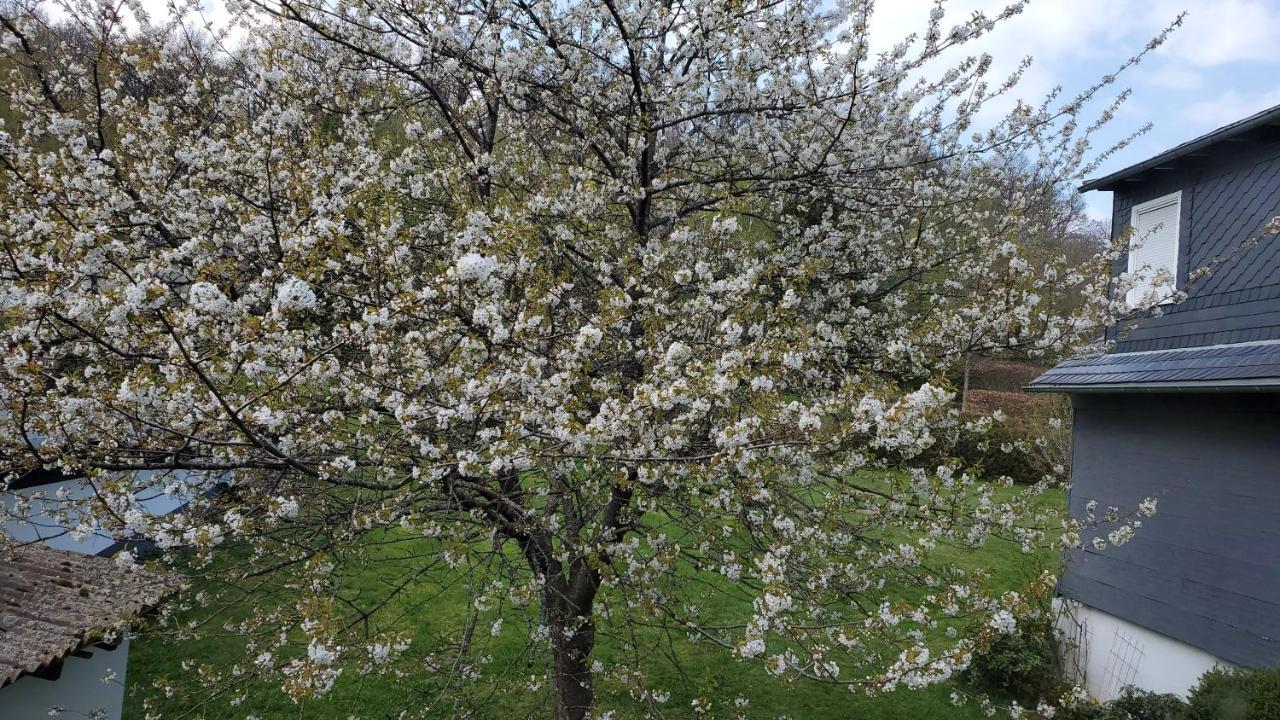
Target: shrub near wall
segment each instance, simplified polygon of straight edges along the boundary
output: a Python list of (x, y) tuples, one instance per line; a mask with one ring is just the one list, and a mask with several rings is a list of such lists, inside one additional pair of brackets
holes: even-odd
[(1186, 701), (1174, 695), (1150, 693), (1133, 687), (1126, 687), (1118, 698), (1104, 704), (1081, 708), (1077, 712), (1077, 720), (1280, 720), (1280, 668), (1246, 670), (1214, 669), (1202, 675)]
[(1104, 704), (1080, 707), (1077, 711), (1075, 720), (1186, 720), (1188, 707), (1185, 701), (1175, 695), (1153, 693), (1127, 685), (1116, 698)]
[(1280, 668), (1251, 670), (1214, 669), (1204, 674), (1190, 694), (1189, 703), (1190, 711), (1187, 716), (1189, 720), (1280, 720)]
[(980, 633), (971, 664), (962, 675), (963, 685), (985, 697), (1014, 702), (1024, 711), (1010, 713), (1014, 717), (1066, 720), (1280, 720), (1280, 667), (1253, 669), (1213, 669), (1202, 675), (1186, 700), (1171, 694), (1158, 694), (1130, 686), (1123, 688), (1119, 696), (1105, 703), (1068, 701), (1076, 695), (1071, 682), (1065, 678), (1061, 661), (1066, 640), (1056, 630), (1056, 609), (1052, 602), (1056, 586), (1056, 574), (1047, 571), (1019, 593), (1008, 593), (1001, 599), (1016, 621), (1011, 631)]
[(1047, 613), (1039, 617), (1022, 619), (1016, 632), (996, 637), (978, 654), (964, 676), (965, 681), (976, 688), (1005, 695), (1028, 707), (1035, 707), (1041, 700), (1059, 698), (1066, 688), (1060, 674), (1058, 644), (1051, 616)]
[(973, 689), (1015, 700), (1024, 707), (1035, 707), (1043, 701), (1055, 702), (1070, 689), (1070, 684), (1064, 681), (1060, 659), (1063, 655), (1056, 627), (1056, 611), (1053, 602), (1057, 579), (1054, 572), (1044, 572), (1020, 591), (1007, 593), (1000, 599), (1014, 620), (1011, 631), (987, 630), (979, 636), (971, 663), (962, 676), (965, 683)]
[[(1066, 396), (972, 391), (980, 396), (966, 414), (972, 417), (989, 416), (997, 419), (989, 431), (981, 433), (961, 432), (952, 453), (968, 466), (978, 466), (986, 477), (1006, 476), (1020, 483), (1034, 483), (1051, 474), (1061, 479), (1068, 477), (1070, 466), (1071, 407)], [(994, 396), (1015, 396), (1016, 400), (1001, 397), (998, 405)]]

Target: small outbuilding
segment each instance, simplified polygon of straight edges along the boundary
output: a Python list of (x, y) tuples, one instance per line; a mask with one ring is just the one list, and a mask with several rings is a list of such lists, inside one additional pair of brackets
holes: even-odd
[(128, 651), (127, 626), (130, 620), (154, 607), (173, 586), (164, 578), (146, 571), (121, 569), (111, 558), (56, 549), (39, 543), (0, 547), (0, 719), (44, 718), (54, 714), (115, 720), (121, 718)]
[[(1185, 290), (1185, 301), (1161, 304), (1107, 329), (1108, 353), (1068, 360), (1031, 382), (1028, 390), (1069, 393), (1073, 406), (1073, 458), (1070, 508), (1079, 517), (1094, 502), (1100, 515), (1109, 507), (1132, 510), (1147, 496), (1158, 497), (1158, 510), (1127, 544), (1094, 550), (1087, 535), (1060, 582), (1059, 593), (1078, 607), (1069, 633), (1076, 641), (1076, 664), (1093, 695), (1109, 700), (1125, 685), (1183, 694), (1213, 665), (1280, 666), (1280, 355), (1280, 239), (1267, 233), (1280, 211), (1280, 105), (1227, 126), (1081, 187), (1113, 192), (1113, 238), (1130, 237), (1130, 251), (1113, 270), (1117, 278), (1143, 267), (1167, 270), (1175, 284), (1165, 287), (1139, 286), (1126, 292), (1133, 304), (1148, 291)], [(1196, 270), (1213, 267), (1207, 278)]]

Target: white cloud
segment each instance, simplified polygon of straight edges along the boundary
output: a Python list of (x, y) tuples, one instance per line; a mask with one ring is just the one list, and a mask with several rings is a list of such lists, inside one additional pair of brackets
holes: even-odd
[[(1033, 102), (1054, 86), (1062, 85), (1067, 96), (1082, 90), (1132, 56), (1190, 5), (1183, 23), (1162, 46), (1118, 79), (1118, 84), (1104, 93), (1108, 97), (1128, 86), (1136, 90), (1132, 99), (1122, 109), (1114, 126), (1097, 138), (1095, 145), (1102, 148), (1151, 120), (1155, 130), (1107, 162), (1108, 168), (1120, 166), (1280, 102), (1280, 43), (1274, 42), (1274, 28), (1280, 27), (1280, 0), (1033, 0), (1022, 13), (1002, 23), (991, 34), (963, 48), (964, 53), (990, 52), (995, 61), (991, 76), (1002, 78), (1026, 55), (1034, 56), (1034, 64), (1014, 94)], [(932, 0), (894, 0), (878, 5), (870, 22), (874, 48), (885, 49), (910, 32), (925, 28)], [(967, 19), (975, 9), (994, 16), (1006, 5), (1005, 0), (952, 0), (945, 5), (944, 28)], [(939, 64), (954, 64), (954, 57)]]
[[(989, 52), (996, 60), (996, 70), (1008, 72), (1027, 54), (1037, 59), (1032, 74), (1050, 78), (1032, 84), (1047, 88), (1057, 84), (1055, 80), (1076, 70), (1072, 65), (1098, 63), (1103, 74), (1142, 49), (1146, 43), (1177, 17), (1187, 4), (1186, 0), (1035, 0), (1022, 13), (1002, 23), (991, 34), (968, 47), (969, 52)], [(1201, 84), (1200, 71), (1231, 63), (1280, 61), (1280, 44), (1274, 41), (1274, 28), (1280, 25), (1280, 3), (1275, 0), (1215, 0), (1201, 3), (1187, 14), (1182, 27), (1174, 32), (1167, 43), (1146, 60), (1134, 79), (1158, 87), (1184, 90)], [(933, 0), (897, 0), (877, 5), (871, 21), (874, 48), (885, 49), (909, 33), (924, 28)], [(995, 16), (1007, 4), (1002, 0), (959, 0), (945, 4), (947, 27), (968, 18), (976, 10)]]
[(1171, 90), (1183, 93), (1201, 88), (1204, 83), (1204, 74), (1198, 70), (1166, 63), (1152, 65), (1140, 66), (1135, 74), (1135, 83), (1141, 86), (1147, 86), (1164, 90)]
[[(173, 20), (175, 8), (183, 18), (184, 23), (210, 27), (214, 31), (230, 30), (227, 40), (234, 46), (242, 39), (244, 30), (231, 25), (231, 15), (224, 0), (139, 0), (139, 5), (151, 26), (162, 27)], [(53, 22), (61, 22), (75, 17), (74, 9), (70, 10), (59, 0), (41, 0), (41, 6)], [(124, 27), (131, 33), (137, 31), (142, 25), (140, 19), (129, 5), (125, 4), (121, 7)]]
[[(1280, 102), (1280, 43), (1273, 41), (1274, 28), (1280, 27), (1280, 0), (1032, 0), (1023, 13), (1004, 22), (986, 37), (964, 47), (964, 54), (990, 53), (995, 61), (991, 76), (1002, 78), (1026, 55), (1034, 56), (1034, 64), (1014, 94), (1032, 102), (1059, 84), (1069, 96), (1085, 88), (1135, 54), (1190, 5), (1183, 23), (1165, 44), (1124, 75), (1106, 98), (1129, 86), (1135, 90), (1133, 98), (1122, 107), (1115, 122), (1095, 139), (1095, 147), (1103, 148), (1150, 121), (1156, 124), (1152, 131), (1107, 161), (1099, 174), (1115, 170), (1215, 128)], [(874, 49), (881, 50), (925, 27), (933, 0), (883, 0), (870, 20)], [(966, 19), (977, 9), (994, 16), (1006, 5), (1005, 0), (948, 0), (944, 29)], [(1109, 214), (1109, 196), (1093, 192), (1087, 200), (1091, 217), (1106, 218)], [(949, 66), (959, 59), (955, 56), (940, 63)]]
[[(1023, 12), (1005, 21), (986, 37), (971, 45), (974, 49), (988, 52), (1000, 59), (1011, 59), (1013, 63), (1028, 54), (1047, 60), (1114, 53), (1114, 43), (1121, 41), (1131, 31), (1129, 26), (1139, 21), (1115, 6), (1124, 4), (1124, 0), (1052, 0), (1048, 2), (1031, 2)], [(874, 48), (885, 49), (909, 33), (923, 29), (933, 2), (929, 0), (898, 0), (877, 5), (871, 20)], [(948, 27), (968, 19), (977, 10), (994, 17), (1008, 4), (999, 0), (960, 0), (945, 4), (946, 16), (943, 26)]]
[[(1187, 0), (1037, 0), (982, 42), (991, 53), (1011, 51), (1015, 55), (1034, 54), (1045, 59), (1118, 57), (1132, 54), (1188, 6)], [(1183, 26), (1157, 54), (1171, 63), (1208, 67), (1241, 61), (1270, 61), (1280, 59), (1280, 43), (1275, 43), (1274, 28), (1280, 25), (1280, 4), (1261, 0), (1217, 0), (1192, 4)], [(933, 0), (897, 0), (876, 6), (871, 24), (878, 48), (884, 48), (907, 33), (923, 28)], [(1006, 4), (1003, 0), (957, 0), (944, 5), (951, 25), (979, 10), (989, 15), (996, 15)]]
[(1183, 27), (1160, 52), (1161, 57), (1175, 64), (1188, 64), (1199, 67), (1209, 67), (1238, 62), (1262, 61), (1267, 62), (1280, 60), (1280, 44), (1275, 42), (1274, 28), (1280, 23), (1280, 6), (1258, 0), (1216, 0), (1211, 3), (1203, 3), (1189, 12)]
[(1112, 206), (1112, 196), (1110, 192), (1103, 193), (1099, 192), (1091, 192), (1084, 195), (1086, 214), (1090, 219), (1104, 222), (1110, 225), (1112, 218), (1113, 207)]
[(1187, 105), (1184, 111), (1184, 118), (1201, 132), (1206, 132), (1251, 115), (1280, 103), (1280, 87), (1273, 87), (1261, 92), (1242, 93), (1234, 89), (1227, 90), (1213, 97), (1206, 98)]
[[(1130, 0), (1035, 0), (1020, 13), (997, 24), (991, 33), (965, 44), (939, 59), (936, 70), (955, 65), (963, 55), (991, 54), (993, 62), (988, 78), (994, 85), (1004, 81), (1028, 55), (1033, 61), (1010, 96), (991, 103), (977, 118), (979, 127), (1000, 120), (1018, 98), (1036, 106), (1055, 88), (1062, 87), (1064, 100), (1085, 89), (1140, 49), (1164, 25), (1129, 15), (1117, 22), (1117, 6)], [(869, 24), (873, 51), (885, 51), (910, 34), (924, 31), (934, 0), (894, 0), (877, 4)], [(1009, 4), (1003, 0), (951, 0), (944, 5), (943, 32), (969, 19), (977, 11), (994, 18)], [(1081, 72), (1080, 67), (1098, 64), (1088, 72)]]

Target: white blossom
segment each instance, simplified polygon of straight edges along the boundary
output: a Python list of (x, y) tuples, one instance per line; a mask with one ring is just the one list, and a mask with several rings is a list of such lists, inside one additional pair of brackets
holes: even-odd
[[(627, 658), (651, 651), (631, 638), (688, 635), (784, 678), (915, 687), (946, 681), (967, 664), (978, 637), (1015, 630), (1015, 610), (942, 551), (1010, 537), (1023, 549), (1128, 542), (1157, 503), (1069, 518), (1036, 502), (1055, 480), (1022, 489), (987, 481), (952, 452), (962, 433), (985, 433), (997, 419), (960, 414), (947, 381), (970, 354), (1067, 355), (1121, 314), (1099, 269), (1117, 263), (1121, 250), (1106, 246), (1085, 264), (1026, 245), (1068, 223), (1042, 206), (1089, 171), (1095, 90), (994, 112), (1016, 89), (990, 77), (991, 60), (962, 47), (1014, 14), (966, 17), (874, 52), (864, 3), (498, 3), (484, 10), (367, 0), (272, 15), (243, 2), (229, 10), (251, 37), (239, 45), (208, 36), (185, 3), (160, 10), (142, 32), (105, 19), (67, 46), (29, 4), (16, 4), (0, 31), (8, 124), (0, 131), (5, 349), (0, 364), (0, 456), (31, 459), (85, 476), (93, 491), (41, 499), (72, 538), (147, 536), (190, 588), (177, 636), (235, 638), (242, 661), (180, 664), (166, 693), (215, 694), (261, 676), (300, 703), (368, 673), (438, 673), (445, 688), (494, 680), (493, 636), (521, 632), (531, 689), (557, 685), (555, 655), (592, 626)], [(582, 659), (620, 692), (661, 702), (671, 690), (591, 657)], [(410, 663), (395, 623), (431, 629)], [(25, 500), (0, 510), (3, 522), (27, 522), (39, 503)], [(955, 627), (957, 617), (988, 617), (988, 628)], [(567, 587), (581, 616), (562, 610)], [(722, 605), (702, 592), (749, 600)], [(1010, 440), (1007, 451), (1044, 448)]]
[(1017, 619), (1007, 610), (1001, 609), (994, 613), (988, 622), (988, 626), (996, 632), (1000, 634), (1008, 634), (1013, 632), (1017, 626)]
[(455, 276), (460, 280), (485, 282), (498, 268), (498, 264), (495, 258), (471, 252), (463, 255), (458, 258), (455, 265)]
[(1151, 517), (1155, 515), (1158, 501), (1157, 497), (1153, 496), (1145, 499), (1139, 504), (1138, 511), (1139, 514), (1145, 517)]
[(307, 283), (298, 277), (290, 277), (277, 288), (275, 306), (282, 312), (292, 312), (309, 310), (315, 307), (317, 300), (315, 293)]
[(330, 665), (336, 660), (337, 654), (333, 649), (321, 643), (317, 640), (313, 640), (308, 646), (307, 653), (308, 658), (313, 662), (319, 665)]

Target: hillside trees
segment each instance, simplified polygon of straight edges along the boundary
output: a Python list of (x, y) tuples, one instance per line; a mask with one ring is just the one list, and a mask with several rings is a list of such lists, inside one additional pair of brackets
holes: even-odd
[[(344, 670), (396, 672), (441, 692), (405, 695), (406, 710), (427, 715), (436, 702), (471, 703), (466, 686), (493, 681), (483, 639), (493, 632), (527, 633), (531, 668), (559, 719), (591, 714), (601, 677), (657, 704), (636, 627), (690, 636), (781, 675), (875, 690), (941, 681), (966, 664), (974, 638), (924, 631), (967, 620), (985, 633), (1006, 631), (1008, 616), (973, 576), (934, 561), (938, 545), (1059, 542), (1064, 520), (1031, 512), (1038, 486), (1004, 499), (956, 465), (918, 460), (962, 423), (936, 378), (961, 352), (1004, 347), (1055, 353), (1076, 343), (1110, 314), (1102, 279), (1023, 256), (1017, 240), (1053, 218), (1029, 211), (1038, 188), (1014, 192), (993, 156), (1026, 157), (1055, 186), (1079, 175), (1094, 125), (1081, 113), (1111, 79), (1079, 96), (1023, 105), (981, 128), (975, 118), (1011, 93), (1015, 79), (989, 81), (990, 57), (966, 57), (963, 46), (1021, 7), (951, 25), (935, 11), (914, 42), (871, 54), (865, 3), (673, 1), (258, 0), (239, 9), (254, 31), (229, 50), (172, 18), (126, 33), (120, 3), (71, 5), (92, 50), (72, 56), (41, 42), (40, 15), (21, 3), (3, 11), (4, 90), (16, 114), (0, 136), (0, 302), (4, 306), (3, 453), (12, 470), (37, 464), (86, 476), (93, 499), (65, 508), (78, 530), (155, 538), (164, 563), (224, 581), (195, 600), (210, 611), (248, 610), (232, 627), (247, 640), (242, 663), (199, 670), (209, 694), (230, 699), (265, 677), (298, 699), (324, 693)], [(447, 574), (472, 598), (465, 619), (427, 648), (378, 622), (385, 614), (436, 619), (431, 608), (396, 604), (411, 589)], [(376, 596), (346, 594), (343, 569), (387, 558), (400, 560)], [(705, 591), (751, 597), (753, 613), (724, 623), (696, 600)], [(184, 513), (152, 518), (138, 498), (160, 490), (192, 500)], [(632, 660), (613, 667), (592, 665), (598, 631)], [(1071, 291), (1085, 299), (1067, 313), (1040, 299)], [(497, 622), (507, 612), (525, 613), (522, 626)]]

